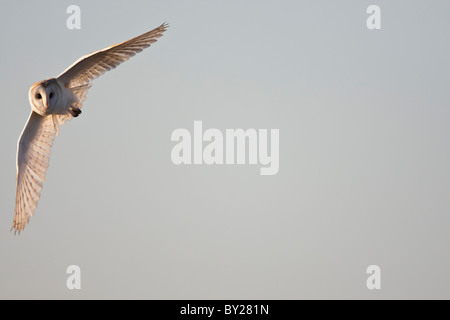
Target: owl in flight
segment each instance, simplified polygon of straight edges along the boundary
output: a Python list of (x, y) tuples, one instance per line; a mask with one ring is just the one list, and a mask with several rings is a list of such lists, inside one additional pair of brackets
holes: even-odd
[(31, 113), (18, 141), (16, 171), (16, 192), (14, 216), (11, 230), (20, 233), (25, 227), (37, 206), (49, 161), (53, 140), (59, 132), (59, 127), (67, 121), (81, 114), (82, 104), (91, 85), (91, 81), (120, 64), (157, 41), (163, 34), (168, 26), (164, 23), (157, 28), (127, 41), (93, 52), (82, 57), (57, 77), (37, 82), (32, 85), (29, 91), (29, 99), (31, 107)]

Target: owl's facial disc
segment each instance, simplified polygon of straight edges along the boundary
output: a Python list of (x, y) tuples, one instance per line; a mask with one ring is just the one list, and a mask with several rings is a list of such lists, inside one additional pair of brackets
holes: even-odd
[(59, 94), (59, 88), (52, 78), (51, 80), (46, 80), (35, 84), (30, 88), (30, 92), (29, 97), (32, 108), (35, 112), (43, 116), (53, 113), (58, 100)]

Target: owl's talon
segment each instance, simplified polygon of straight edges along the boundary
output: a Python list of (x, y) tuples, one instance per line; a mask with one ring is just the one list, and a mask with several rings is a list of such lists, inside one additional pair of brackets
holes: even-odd
[(70, 106), (69, 109), (70, 114), (74, 117), (78, 117), (82, 112), (81, 109), (80, 109), (76, 107)]

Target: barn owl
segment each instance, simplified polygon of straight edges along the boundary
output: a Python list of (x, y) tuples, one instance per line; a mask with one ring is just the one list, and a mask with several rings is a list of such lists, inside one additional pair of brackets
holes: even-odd
[(53, 140), (59, 132), (59, 127), (67, 121), (81, 114), (82, 105), (92, 81), (104, 73), (116, 67), (156, 41), (165, 32), (168, 25), (164, 23), (157, 28), (134, 38), (86, 55), (79, 59), (56, 78), (40, 81), (32, 85), (29, 91), (29, 100), (31, 107), (31, 113), (18, 141), (17, 148), (16, 177), (16, 193), (14, 215), (11, 231), (20, 232), (24, 229), (37, 206), (48, 166)]

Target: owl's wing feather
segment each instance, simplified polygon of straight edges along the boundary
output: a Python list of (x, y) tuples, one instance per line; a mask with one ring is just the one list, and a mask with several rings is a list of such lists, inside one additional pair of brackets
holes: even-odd
[(157, 40), (161, 36), (168, 26), (165, 22), (164, 24), (148, 32), (136, 37), (118, 44), (105, 48), (83, 56), (61, 74), (57, 78), (62, 81), (67, 88), (72, 88), (87, 84), (106, 72), (116, 67), (123, 62), (127, 61), (131, 57), (148, 47)]
[(52, 115), (43, 117), (32, 111), (25, 127), (18, 142), (17, 163), (17, 177), (15, 206), (13, 222), (11, 230), (14, 229), (15, 233), (24, 229), (37, 206), (45, 176), (49, 163), (51, 148), (54, 138), (58, 131), (58, 127)]

